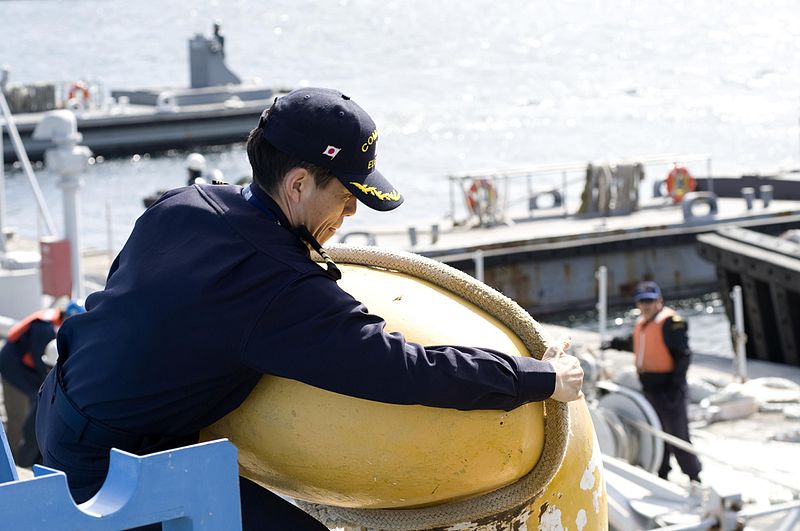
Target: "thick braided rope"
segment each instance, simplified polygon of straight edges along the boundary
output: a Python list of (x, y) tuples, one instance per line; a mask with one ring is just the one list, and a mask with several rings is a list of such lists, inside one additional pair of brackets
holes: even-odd
[[(522, 508), (541, 493), (560, 467), (566, 450), (569, 427), (569, 416), (566, 404), (547, 399), (546, 406), (544, 447), (541, 458), (531, 471), (514, 483), (488, 493), (467, 499), (417, 509), (365, 509), (345, 508), (305, 502), (299, 502), (302, 508), (330, 527), (357, 527), (386, 531), (412, 531), (445, 527), (489, 517)], [(512, 300), (466, 274), (442, 263), (414, 254), (374, 247), (356, 246), (334, 246), (327, 250), (335, 262), (377, 267), (396, 271), (428, 281), (469, 301), (499, 320), (521, 339), (530, 354), (540, 359), (546, 347), (541, 328), (528, 313)]]

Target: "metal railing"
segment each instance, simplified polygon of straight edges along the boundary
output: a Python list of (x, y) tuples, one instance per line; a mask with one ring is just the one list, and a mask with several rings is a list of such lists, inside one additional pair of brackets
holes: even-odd
[[(490, 224), (524, 216), (531, 217), (534, 210), (540, 209), (537, 204), (539, 195), (550, 195), (553, 199), (552, 215), (560, 209), (560, 215), (565, 216), (575, 213), (580, 205), (577, 200), (584, 187), (578, 185), (585, 182), (587, 167), (591, 164), (595, 166), (617, 166), (629, 164), (640, 164), (646, 170), (652, 170), (659, 166), (664, 166), (667, 171), (670, 166), (704, 162), (706, 175), (709, 181), (709, 191), (713, 191), (713, 184), (711, 158), (706, 154), (660, 154), (662, 155), (634, 157), (611, 162), (576, 162), (540, 165), (524, 168), (478, 170), (446, 176), (449, 182), (449, 211), (446, 216), (455, 224), (472, 217), (468, 203), (471, 188), (475, 183), (487, 181), (497, 195), (492, 218), (486, 223), (481, 219), (482, 224)], [(463, 207), (464, 216), (458, 216)], [(527, 205), (524, 209), (519, 206)]]

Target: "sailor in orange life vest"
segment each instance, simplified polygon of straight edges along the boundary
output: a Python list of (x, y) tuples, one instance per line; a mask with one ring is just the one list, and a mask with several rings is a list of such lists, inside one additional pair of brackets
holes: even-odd
[(38, 397), (37, 393), (50, 368), (43, 360), (46, 347), (56, 336), (57, 331), (63, 321), (67, 318), (85, 311), (82, 305), (76, 301), (70, 301), (64, 309), (53, 308), (34, 312), (17, 323), (9, 330), (6, 343), (0, 351), (0, 372), (7, 382), (27, 396), (29, 403), (29, 410), (23, 425), (21, 437), (15, 458), (18, 465), (28, 467), (41, 462), (41, 458), (35, 436), (35, 421)]
[[(634, 351), (637, 370), (644, 394), (657, 412), (664, 431), (690, 443), (687, 413), (687, 386), (686, 375), (690, 362), (691, 352), (688, 345), (687, 324), (673, 309), (664, 306), (660, 288), (655, 282), (648, 281), (638, 284), (634, 298), (640, 313), (631, 336), (613, 339), (602, 344), (601, 348)], [(693, 481), (699, 482), (701, 464), (695, 455), (666, 444), (662, 463), (658, 475), (666, 480), (670, 470), (670, 457), (674, 454), (681, 469)]]
[[(200, 431), (239, 406), (265, 373), (280, 376), (339, 393), (380, 402), (464, 409), (513, 409), (525, 403), (550, 398), (564, 402), (580, 398), (583, 372), (577, 359), (563, 352), (567, 346), (550, 346), (541, 359), (513, 356), (478, 346), (426, 346), (406, 341), (402, 335), (385, 331), (385, 323), (337, 285), (341, 272), (322, 246), (357, 209), (357, 201), (380, 212), (398, 208), (404, 199), (376, 167), (377, 127), (369, 115), (349, 97), (336, 90), (306, 87), (277, 98), (251, 132), (246, 146), (255, 182), (245, 187), (220, 184), (196, 184), (167, 192), (139, 218), (130, 237), (111, 267), (105, 289), (87, 297), (87, 313), (70, 320), (58, 332), (59, 360), (42, 387), (36, 429), (45, 464), (66, 472), (72, 496), (80, 503), (92, 497), (105, 482), (110, 447), (142, 455), (197, 442)], [(291, 504), (244, 477), (239, 479), (243, 530), (328, 530), (325, 526)], [(324, 270), (310, 258), (311, 247), (325, 259)]]

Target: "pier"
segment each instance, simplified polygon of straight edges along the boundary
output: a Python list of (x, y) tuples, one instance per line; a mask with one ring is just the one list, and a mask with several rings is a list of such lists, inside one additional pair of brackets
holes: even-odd
[[(699, 177), (696, 191), (686, 194), (680, 203), (654, 189), (653, 197), (643, 197), (647, 191), (639, 184), (645, 170), (660, 172), (668, 160), (698, 160), (710, 165), (702, 156), (669, 156), (605, 165), (578, 163), (545, 167), (451, 177), (450, 222), (381, 231), (356, 231), (342, 236), (339, 242), (383, 246), (415, 252), (441, 261), (485, 281), (537, 316), (593, 308), (599, 292), (595, 273), (601, 265), (608, 269), (608, 304), (627, 304), (636, 284), (642, 280), (656, 280), (671, 299), (698, 295), (718, 289), (716, 267), (699, 255), (695, 244), (699, 235), (727, 228), (740, 227), (771, 236), (800, 226), (800, 180), (760, 177), (735, 183), (733, 179)], [(560, 186), (538, 189), (531, 184), (547, 174), (564, 175)], [(456, 220), (461, 194), (465, 199), (468, 218)], [(576, 200), (579, 188), (584, 188), (580, 201)]]

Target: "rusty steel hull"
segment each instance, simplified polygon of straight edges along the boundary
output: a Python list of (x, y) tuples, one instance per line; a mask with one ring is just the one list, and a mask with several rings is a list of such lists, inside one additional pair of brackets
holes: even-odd
[[(518, 303), (536, 316), (594, 308), (598, 299), (598, 282), (595, 273), (601, 265), (608, 269), (608, 301), (610, 305), (628, 303), (637, 282), (646, 279), (657, 280), (665, 293), (671, 298), (698, 295), (716, 290), (718, 286), (716, 267), (698, 254), (696, 244), (698, 235), (715, 230), (713, 225), (650, 230), (644, 230), (608, 235), (593, 236), (581, 235), (539, 243), (484, 246), (484, 281)], [(800, 215), (770, 218), (742, 224), (763, 233), (776, 234), (788, 229), (800, 227)], [(471, 274), (476, 274), (475, 261), (464, 254), (457, 260), (444, 259), (448, 264)], [(437, 252), (426, 253), (436, 259)]]

